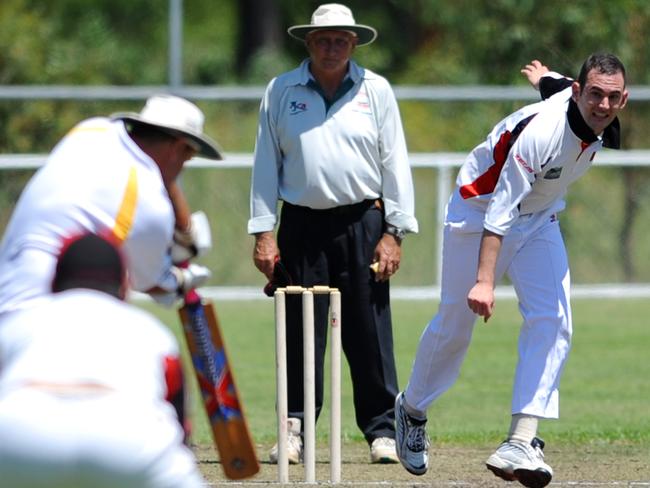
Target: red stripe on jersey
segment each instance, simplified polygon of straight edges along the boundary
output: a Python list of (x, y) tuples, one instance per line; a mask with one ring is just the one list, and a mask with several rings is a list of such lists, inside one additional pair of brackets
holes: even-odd
[(166, 401), (172, 401), (177, 394), (183, 390), (183, 375), (181, 362), (178, 357), (168, 356), (164, 358), (165, 363), (164, 367), (167, 390)]
[(164, 367), (165, 381), (167, 389), (166, 395), (166, 399), (174, 408), (176, 412), (178, 420), (183, 429), (185, 436), (184, 442), (187, 443), (191, 432), (191, 425), (186, 415), (186, 410), (184, 388), (184, 378), (181, 359), (176, 356), (165, 356), (164, 361)]
[(500, 174), (511, 146), (509, 143), (512, 137), (511, 131), (507, 131), (502, 134), (493, 151), (493, 158), (495, 162), (489, 169), (470, 184), (460, 187), (460, 193), (463, 199), (467, 199), (492, 192), (496, 186)]
[(492, 193), (497, 184), (499, 177), (512, 146), (528, 123), (538, 114), (533, 114), (519, 122), (515, 127), (512, 132), (506, 131), (501, 135), (493, 150), (493, 156), (494, 164), (490, 166), (486, 172), (481, 175), (471, 183), (460, 187), (459, 191), (463, 199), (467, 199), (478, 196)]
[[(576, 161), (578, 161), (584, 151), (589, 147), (591, 143), (583, 141), (581, 141), (581, 149), (580, 153), (576, 159)], [(595, 151), (592, 155), (591, 159), (593, 159), (594, 154), (595, 156)]]

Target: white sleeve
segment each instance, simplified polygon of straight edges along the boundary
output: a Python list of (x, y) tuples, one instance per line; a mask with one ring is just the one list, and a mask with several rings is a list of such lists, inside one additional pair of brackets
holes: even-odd
[(259, 119), (254, 156), (254, 160), (251, 183), (250, 204), (250, 219), (248, 223), (248, 234), (273, 230), (277, 221), (277, 206), (279, 195), (279, 169), (282, 163), (282, 156), (276, 130), (276, 119), (277, 115), (273, 113), (272, 104), (274, 80), (268, 85), (260, 107)]
[(381, 100), (377, 101), (384, 107), (379, 125), (379, 152), (381, 160), (382, 186), (382, 197), (385, 208), (385, 221), (405, 231), (418, 233), (418, 223), (414, 216), (414, 190), (406, 143), (398, 105), (392, 90), (386, 81), (385, 92), (380, 94)]

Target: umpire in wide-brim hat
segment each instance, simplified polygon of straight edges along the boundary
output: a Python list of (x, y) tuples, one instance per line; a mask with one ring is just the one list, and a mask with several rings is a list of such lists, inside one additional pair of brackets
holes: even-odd
[(360, 46), (372, 43), (377, 37), (377, 31), (372, 27), (356, 23), (354, 18), (350, 9), (344, 5), (333, 3), (320, 5), (313, 13), (310, 24), (294, 25), (288, 29), (288, 33), (293, 37), (304, 41), (307, 35), (314, 30), (339, 30), (348, 31), (354, 34), (358, 38), (357, 46)]

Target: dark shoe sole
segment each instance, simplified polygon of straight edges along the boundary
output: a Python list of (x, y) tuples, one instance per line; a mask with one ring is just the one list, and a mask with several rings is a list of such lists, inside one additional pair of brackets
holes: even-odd
[(528, 488), (545, 488), (550, 482), (553, 476), (549, 472), (543, 469), (533, 470), (535, 471), (520, 469), (513, 472), (516, 478), (520, 483)]
[(426, 474), (427, 470), (428, 470), (428, 466), (423, 466), (415, 468), (409, 465), (402, 461), (402, 458), (401, 458), (399, 449), (397, 449), (397, 453), (399, 461), (400, 464), (410, 473), (414, 475), (419, 476)]
[(380, 458), (376, 460), (371, 461), (371, 464), (399, 464), (399, 461), (392, 458), (384, 457), (386, 458)]
[(515, 481), (518, 479), (517, 478), (513, 473), (509, 473), (497, 467), (486, 464), (487, 469), (491, 471), (494, 475), (506, 481)]
[(516, 470), (512, 473), (507, 472), (497, 467), (486, 464), (487, 469), (491, 471), (496, 476), (506, 481), (517, 481), (528, 488), (544, 488), (550, 483), (552, 476), (550, 473), (543, 469), (533, 471), (520, 469)]
[(424, 467), (416, 469), (410, 468), (412, 467), (408, 467), (403, 463), (401, 463), (404, 468), (410, 473), (417, 476), (421, 476), (427, 473), (428, 467)]

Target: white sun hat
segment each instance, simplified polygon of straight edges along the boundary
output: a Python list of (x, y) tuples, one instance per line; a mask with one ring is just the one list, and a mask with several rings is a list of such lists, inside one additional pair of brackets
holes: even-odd
[(198, 145), (199, 149), (198, 154), (206, 158), (219, 160), (223, 159), (221, 152), (216, 142), (203, 133), (204, 114), (196, 105), (183, 98), (166, 94), (149, 97), (140, 113), (130, 112), (123, 112), (112, 114), (110, 119), (121, 120), (158, 127), (171, 134), (188, 137)]
[(349, 8), (341, 4), (332, 3), (320, 5), (313, 13), (310, 24), (302, 25), (295, 25), (289, 28), (287, 32), (296, 39), (305, 40), (306, 35), (310, 32), (316, 30), (341, 30), (353, 32), (358, 36), (358, 46), (369, 44), (375, 40), (377, 36), (377, 31), (372, 27), (356, 23), (351, 11)]

